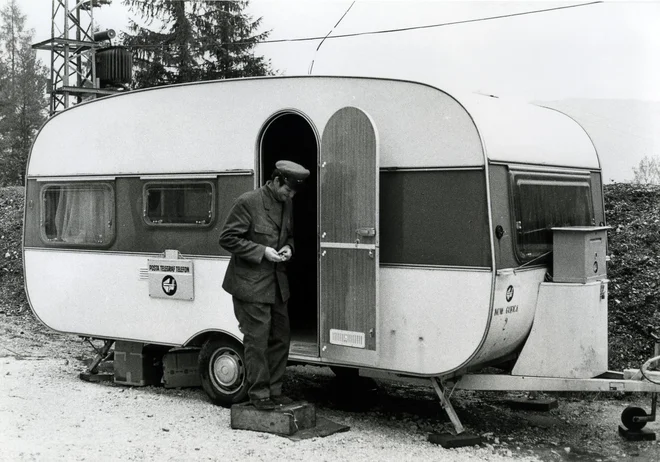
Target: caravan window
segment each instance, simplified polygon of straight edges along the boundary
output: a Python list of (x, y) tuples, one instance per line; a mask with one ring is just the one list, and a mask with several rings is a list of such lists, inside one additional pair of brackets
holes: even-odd
[(522, 261), (529, 261), (551, 251), (552, 247), (552, 228), (566, 226), (589, 226), (595, 224), (590, 181), (590, 177), (585, 175), (553, 174), (522, 172), (511, 173), (515, 216), (516, 246), (518, 258)]
[(44, 186), (42, 193), (42, 216), (41, 223), (42, 239), (49, 244), (64, 245), (104, 246), (110, 244), (114, 237), (114, 192), (112, 187), (107, 184), (76, 183), (59, 185), (53, 184)]
[(147, 183), (144, 188), (144, 217), (148, 224), (158, 226), (207, 226), (212, 223), (214, 214), (214, 185), (207, 181), (195, 181), (193, 182)]

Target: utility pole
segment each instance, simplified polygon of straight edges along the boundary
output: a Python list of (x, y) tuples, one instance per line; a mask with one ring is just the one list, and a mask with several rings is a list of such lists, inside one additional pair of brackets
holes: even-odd
[(103, 45), (98, 40), (107, 40), (114, 37), (114, 31), (106, 31), (95, 36), (93, 14), (94, 8), (109, 4), (112, 0), (52, 0), (51, 38), (33, 45), (33, 49), (50, 50), (50, 80), (46, 88), (50, 95), (50, 115), (67, 108), (86, 99), (116, 93), (116, 90), (102, 89), (96, 75), (96, 49)]

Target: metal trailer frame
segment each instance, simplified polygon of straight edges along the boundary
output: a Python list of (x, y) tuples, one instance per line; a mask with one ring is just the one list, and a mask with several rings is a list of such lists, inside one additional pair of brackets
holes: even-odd
[[(628, 407), (622, 412), (622, 423), (630, 430), (636, 431), (644, 427), (647, 422), (656, 421), (657, 398), (660, 393), (660, 371), (645, 371), (643, 376), (639, 370), (633, 369), (622, 372), (609, 371), (601, 376), (587, 379), (575, 379), (571, 378), (518, 376), (507, 374), (476, 373), (452, 378), (432, 377), (428, 378), (414, 377), (406, 377), (360, 369), (360, 376), (389, 380), (427, 386), (430, 382), (440, 401), (441, 406), (453, 424), (456, 436), (464, 433), (465, 429), (451, 403), (451, 396), (455, 390), (490, 391), (565, 392), (618, 392), (651, 393), (651, 410), (648, 414), (642, 408)], [(659, 356), (652, 360), (660, 360)]]
[[(626, 369), (622, 372), (609, 371), (599, 376), (592, 378), (572, 378), (519, 376), (508, 374), (466, 374), (454, 380), (449, 378), (446, 384), (436, 378), (431, 378), (432, 384), (440, 399), (442, 405), (454, 425), (457, 434), (463, 433), (464, 429), (449, 400), (454, 389), (481, 391), (533, 391), (576, 392), (618, 392), (651, 393), (651, 411), (647, 414), (643, 409), (629, 406), (622, 412), (621, 420), (626, 429), (619, 428), (622, 435), (630, 431), (635, 432), (640, 430), (648, 423), (656, 420), (657, 397), (660, 392), (660, 370), (656, 369), (660, 362), (660, 338), (654, 333), (650, 334), (656, 340), (654, 348), (655, 356), (645, 362), (640, 369)], [(448, 385), (453, 382), (450, 391)]]

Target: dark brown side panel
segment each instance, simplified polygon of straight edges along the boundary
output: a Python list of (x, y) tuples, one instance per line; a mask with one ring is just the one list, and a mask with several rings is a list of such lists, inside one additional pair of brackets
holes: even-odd
[(412, 171), (383, 171), (380, 175), (380, 264), (442, 265), (487, 267), (491, 266), (486, 194), (484, 170), (476, 170)]
[(603, 207), (604, 207), (603, 194), (602, 180), (600, 172), (592, 172), (591, 175), (592, 200), (594, 209), (594, 213), (595, 221), (597, 225), (605, 225), (606, 223), (605, 215)]
[[(113, 182), (116, 208), (115, 213), (116, 238), (109, 247), (101, 249), (97, 247), (93, 250), (125, 252), (138, 252), (161, 253), (168, 249), (175, 249), (184, 254), (195, 255), (229, 255), (218, 246), (219, 235), (231, 205), (238, 196), (254, 188), (254, 179), (252, 175), (235, 175), (233, 176), (220, 176), (215, 183), (216, 189), (215, 216), (210, 226), (184, 227), (150, 226), (143, 220), (143, 186), (145, 181), (135, 177), (126, 177), (118, 178)], [(46, 243), (41, 239), (40, 228), (41, 190), (44, 184), (35, 180), (29, 180), (26, 192), (25, 246), (30, 247), (57, 248), (67, 248)]]
[(496, 268), (513, 268), (519, 266), (513, 248), (513, 239), (515, 239), (515, 230), (512, 229), (513, 218), (512, 218), (511, 202), (507, 167), (503, 165), (491, 165), (489, 168), (491, 201), (492, 205), (493, 225), (493, 233), (498, 226), (502, 227), (503, 233), (501, 238), (494, 237), (494, 245), (496, 264)]

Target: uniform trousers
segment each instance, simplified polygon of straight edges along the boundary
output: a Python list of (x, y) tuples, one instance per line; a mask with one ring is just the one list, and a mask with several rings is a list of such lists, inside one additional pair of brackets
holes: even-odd
[(248, 396), (251, 401), (282, 395), (282, 381), (287, 364), (290, 342), (290, 329), (287, 302), (279, 302), (271, 304), (248, 302), (233, 297), (234, 310), (240, 329), (244, 336), (243, 342), (248, 386)]

